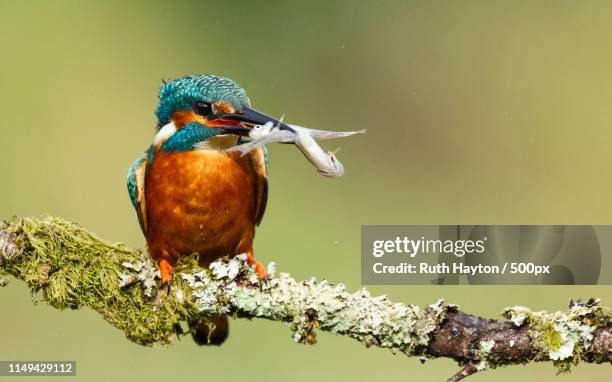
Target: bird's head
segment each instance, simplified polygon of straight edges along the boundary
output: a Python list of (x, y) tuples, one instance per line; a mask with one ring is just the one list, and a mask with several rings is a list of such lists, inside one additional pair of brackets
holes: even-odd
[[(156, 110), (158, 135), (170, 135), (186, 126), (193, 128), (194, 124), (203, 129), (202, 134), (206, 137), (212, 137), (225, 134), (246, 135), (253, 126), (271, 122), (282, 129), (294, 131), (290, 127), (270, 117), (251, 108), (249, 99), (244, 89), (235, 82), (229, 79), (213, 75), (191, 75), (162, 84), (159, 96), (159, 103)], [(168, 130), (168, 134), (163, 134), (164, 129)]]

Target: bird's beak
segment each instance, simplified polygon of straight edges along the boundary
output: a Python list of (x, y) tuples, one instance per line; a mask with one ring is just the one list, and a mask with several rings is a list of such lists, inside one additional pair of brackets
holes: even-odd
[(280, 129), (294, 132), (296, 131), (281, 121), (268, 116), (248, 107), (244, 107), (241, 111), (233, 113), (219, 113), (207, 116), (208, 123), (206, 123), (212, 127), (220, 128), (229, 134), (242, 135), (248, 135), (248, 133), (255, 125), (263, 125), (267, 123), (271, 123)]

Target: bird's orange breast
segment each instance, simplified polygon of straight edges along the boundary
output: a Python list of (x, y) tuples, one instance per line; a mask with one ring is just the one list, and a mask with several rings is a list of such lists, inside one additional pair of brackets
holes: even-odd
[(256, 191), (256, 174), (249, 156), (240, 157), (238, 153), (230, 153), (214, 150), (197, 150), (185, 152), (165, 152), (159, 149), (155, 154), (152, 162), (147, 170), (145, 190), (147, 217), (147, 242), (150, 252), (156, 261), (168, 257), (173, 264), (179, 256), (196, 252), (200, 254), (201, 263), (205, 264), (225, 255), (231, 256), (251, 250), (255, 227)]

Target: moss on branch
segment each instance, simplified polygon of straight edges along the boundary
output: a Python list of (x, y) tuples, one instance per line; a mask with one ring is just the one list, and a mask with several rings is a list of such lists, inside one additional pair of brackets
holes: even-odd
[(262, 318), (289, 323), (295, 342), (314, 343), (316, 329), (351, 337), (366, 345), (386, 348), (412, 356), (451, 357), (465, 367), (451, 379), (458, 380), (483, 369), (531, 361), (553, 361), (563, 372), (579, 361), (612, 363), (612, 314), (596, 300), (573, 304), (568, 312), (535, 312), (523, 307), (508, 308), (505, 313), (506, 322), (485, 319), (465, 314), (442, 300), (423, 308), (408, 304), (394, 303), (384, 296), (372, 297), (365, 288), (350, 294), (344, 285), (312, 280), (299, 282), (284, 273), (272, 278), (261, 288), (253, 269), (247, 265), (244, 256), (219, 260), (206, 269), (199, 267), (195, 256), (184, 257), (176, 266), (171, 292), (158, 291), (158, 270), (143, 251), (102, 240), (76, 224), (55, 218), (45, 217), (37, 219), (15, 218), (0, 224), (0, 286), (5, 273), (27, 282), (34, 294), (58, 309), (76, 309), (88, 307), (100, 313), (106, 321), (124, 332), (130, 340), (142, 345), (171, 344), (177, 336), (177, 324), (218, 314), (226, 314), (236, 317)]

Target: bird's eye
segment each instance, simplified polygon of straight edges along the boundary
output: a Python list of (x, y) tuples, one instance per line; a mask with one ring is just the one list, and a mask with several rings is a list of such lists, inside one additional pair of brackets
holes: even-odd
[(212, 105), (210, 103), (202, 101), (198, 101), (194, 106), (194, 111), (198, 114), (203, 116), (207, 116), (211, 114), (213, 111)]

